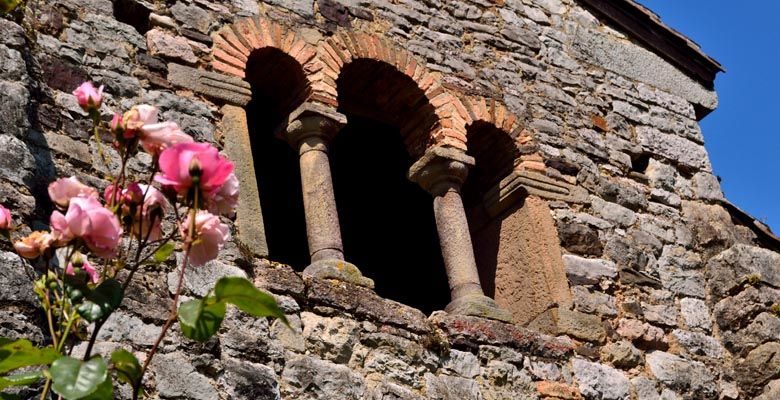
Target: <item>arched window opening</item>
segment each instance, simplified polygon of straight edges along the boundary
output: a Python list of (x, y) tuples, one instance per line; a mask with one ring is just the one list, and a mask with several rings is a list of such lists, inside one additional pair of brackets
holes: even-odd
[(467, 212), (477, 264), (480, 274), (480, 278), (485, 295), (495, 299), (496, 295), (496, 273), (499, 262), (498, 257), (500, 239), (500, 226), (491, 223), (492, 219), (487, 212), (484, 201), (489, 191), (498, 185), (500, 181), (511, 173), (519, 153), (514, 142), (506, 133), (489, 123), (480, 120), (467, 127), (468, 150), (467, 154), (475, 158), (475, 165), (470, 169), (468, 178), (462, 188), (462, 194), (465, 208)]
[(309, 264), (309, 257), (297, 151), (286, 142), (274, 135), (285, 118), (302, 100), (310, 89), (302, 69), (295, 59), (276, 49), (264, 48), (254, 51), (247, 62), (246, 79), (252, 85), (252, 101), (246, 106), (247, 118), (255, 170), (260, 196), (264, 224), (270, 259), (293, 266), (297, 270), (301, 270)]
[(347, 116), (347, 124), (333, 142), (331, 148), (331, 160), (335, 193), (346, 259), (358, 266), (364, 275), (374, 280), (376, 292), (380, 295), (419, 309), (425, 313), (443, 309), (450, 299), (446, 273), (439, 245), (432, 205), (432, 197), (417, 184), (408, 180), (407, 172), (414, 159), (407, 150), (417, 143), (421, 143), (430, 131), (430, 126), (415, 131), (408, 127), (435, 123), (433, 111), (424, 94), (412, 80), (387, 64), (371, 60), (356, 60), (344, 68), (337, 82), (340, 111)]
[(566, 306), (571, 303), (571, 296), (563, 269), (557, 231), (546, 201), (534, 196), (509, 197), (518, 200), (500, 201), (501, 195), (507, 188), (499, 192), (498, 188), (502, 180), (513, 173), (515, 162), (520, 155), (511, 137), (506, 133), (490, 124), (474, 123), (468, 129), (467, 133), (469, 149), (468, 154), (475, 158), (475, 163), (463, 188), (465, 206), (467, 211), (476, 260), (482, 285), (486, 295), (495, 299), (499, 306), (510, 312), (516, 323), (527, 324), (555, 306)]

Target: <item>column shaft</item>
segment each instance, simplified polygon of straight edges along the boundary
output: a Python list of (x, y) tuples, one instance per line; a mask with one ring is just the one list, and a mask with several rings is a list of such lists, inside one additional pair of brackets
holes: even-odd
[(299, 149), (302, 190), (306, 217), (307, 235), (311, 260), (313, 262), (326, 259), (344, 260), (340, 228), (332, 182), (329, 158), (326, 144), (322, 137), (311, 136), (299, 142)]
[(452, 299), (456, 299), (471, 294), (482, 295), (483, 293), (480, 283), (466, 216), (460, 194), (454, 189), (449, 189), (442, 194), (434, 197), (434, 210), (441, 249), (447, 273)]

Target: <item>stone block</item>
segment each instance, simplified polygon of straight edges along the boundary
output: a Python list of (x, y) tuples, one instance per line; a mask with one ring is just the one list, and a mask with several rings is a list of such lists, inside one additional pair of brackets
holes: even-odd
[(664, 247), (663, 254), (658, 260), (658, 271), (661, 281), (663, 287), (668, 290), (680, 295), (699, 298), (703, 299), (705, 295), (704, 280), (704, 275), (700, 268), (701, 266), (701, 259), (699, 254), (688, 251), (684, 248), (669, 245)]
[(703, 145), (694, 142), (673, 134), (664, 133), (654, 128), (646, 126), (636, 126), (637, 140), (645, 150), (688, 168), (694, 170), (698, 170), (711, 171), (711, 165), (706, 151)]
[[(190, 293), (201, 297), (206, 295), (214, 286), (220, 278), (228, 276), (235, 276), (247, 278), (246, 272), (236, 266), (225, 263), (218, 260), (214, 260), (201, 267), (195, 268), (189, 268), (184, 278), (184, 288)], [(181, 263), (179, 261), (177, 269), (167, 275), (169, 292), (174, 293), (177, 285), (180, 273)], [(177, 259), (181, 259), (184, 256), (177, 254)]]
[(603, 245), (599, 237), (598, 231), (585, 224), (569, 223), (559, 221), (557, 225), (559, 238), (563, 247), (570, 252), (582, 255), (587, 255), (600, 256), (603, 252)]
[(383, 381), (378, 384), (371, 390), (370, 389), (368, 400), (423, 400), (423, 397), (407, 388), (387, 381)]
[(279, 391), (279, 387), (274, 370), (267, 366), (230, 358), (223, 361), (224, 368), (224, 372), (218, 381), (232, 399), (276, 400), (281, 400), (281, 396)]
[(572, 352), (573, 348), (570, 342), (513, 325), (496, 321), (475, 317), (456, 315), (449, 315), (445, 313), (434, 313), (431, 317), (432, 322), (444, 331), (452, 344), (472, 348), (482, 345), (507, 346), (534, 355), (553, 358), (564, 357)]
[(637, 219), (635, 212), (629, 209), (615, 203), (605, 201), (599, 197), (591, 196), (590, 199), (592, 208), (598, 216), (608, 221), (619, 225), (623, 227), (627, 227), (633, 225)]
[(168, 65), (168, 80), (176, 86), (192, 90), (200, 94), (214, 99), (218, 99), (233, 105), (244, 107), (251, 99), (251, 88), (249, 83), (237, 77), (218, 73), (205, 71), (194, 68), (172, 63)]
[(723, 199), (723, 194), (720, 187), (720, 183), (717, 177), (710, 173), (706, 172), (698, 172), (692, 178), (692, 185), (697, 198), (708, 201), (717, 201)]
[(0, 276), (0, 301), (11, 303), (25, 303), (29, 305), (38, 305), (38, 299), (32, 291), (33, 285), (33, 280), (36, 279), (34, 272), (29, 268), (15, 252), (0, 252), (0, 267), (4, 271)]
[(639, 376), (631, 379), (631, 383), (637, 396), (637, 400), (660, 400), (660, 396), (656, 387), (656, 383), (655, 381), (644, 376)]
[(587, 399), (620, 400), (626, 400), (630, 399), (630, 384), (628, 378), (621, 372), (610, 367), (600, 364), (587, 361), (579, 358), (572, 359), (572, 369), (579, 388), (583, 396)]
[(596, 342), (602, 342), (606, 336), (606, 332), (599, 316), (581, 313), (577, 311), (570, 310), (563, 308), (552, 310), (556, 321), (557, 333), (569, 335), (578, 339)]
[(359, 341), (360, 325), (355, 321), (339, 317), (322, 317), (309, 312), (304, 312), (300, 314), (303, 327), (303, 336), (306, 341), (306, 347), (313, 354), (318, 354), (323, 358), (341, 364), (345, 364), (351, 358), (353, 348)]
[(208, 378), (196, 371), (193, 365), (182, 352), (177, 352), (166, 354), (157, 354), (152, 362), (152, 368), (155, 372), (156, 388), (161, 398), (184, 398), (196, 400), (211, 400), (219, 398), (219, 394)]
[(571, 284), (588, 285), (598, 284), (602, 279), (614, 279), (617, 275), (617, 268), (614, 262), (601, 259), (589, 259), (568, 254), (563, 256), (564, 265), (566, 269), (567, 276)]
[(139, 318), (131, 315), (122, 311), (116, 311), (110, 316), (101, 329), (98, 335), (98, 340), (120, 342), (130, 342), (137, 345), (144, 346), (151, 346), (159, 335), (161, 328), (155, 325), (145, 323)]
[(572, 286), (571, 290), (574, 296), (574, 301), (576, 309), (582, 312), (614, 317), (618, 315), (618, 311), (615, 297), (601, 292), (596, 291), (592, 292), (586, 288), (581, 286)]
[(151, 55), (158, 55), (167, 59), (182, 61), (188, 64), (195, 64), (198, 59), (188, 41), (182, 37), (170, 35), (161, 30), (155, 28), (146, 33), (147, 46)]
[(29, 92), (22, 84), (4, 81), (0, 81), (0, 107), (3, 111), (0, 115), (0, 133), (2, 134), (23, 137), (29, 126), (27, 115), (27, 106), (29, 99)]
[(421, 311), (394, 301), (381, 298), (370, 289), (343, 282), (328, 280), (311, 279), (307, 282), (308, 290), (308, 300), (314, 303), (337, 308), (371, 320), (396, 326), (420, 333), (427, 333), (431, 331), (431, 327), (425, 316)]
[(284, 398), (303, 400), (335, 399), (352, 400), (363, 400), (366, 389), (365, 383), (361, 376), (346, 366), (333, 363), (306, 356), (301, 356), (290, 359), (286, 363), (282, 375), (282, 384), (281, 391)]
[(426, 391), (430, 400), (476, 400), (481, 398), (479, 387), (476, 381), (469, 379), (444, 375), (437, 376), (429, 373), (425, 375)]
[(705, 399), (713, 399), (717, 397), (717, 386), (715, 382), (715, 378), (710, 371), (703, 363), (684, 359), (680, 357), (666, 352), (658, 351), (654, 351), (646, 355), (646, 361), (650, 372), (661, 382), (670, 388), (675, 390), (689, 392), (694, 396), (690, 398)]
[(642, 352), (637, 349), (631, 342), (623, 340), (616, 342), (610, 343), (601, 348), (601, 359), (606, 362), (610, 363), (616, 367), (621, 368), (632, 368), (637, 365), (642, 361)]
[(710, 318), (711, 313), (705, 302), (703, 300), (692, 298), (684, 298), (680, 300), (680, 312), (683, 318), (685, 325), (690, 329), (698, 328), (707, 331), (711, 330), (712, 322)]
[(775, 342), (771, 342), (762, 345), (751, 351), (742, 362), (736, 364), (734, 368), (735, 378), (739, 383), (741, 388), (749, 394), (758, 394), (770, 380), (777, 377), (780, 372), (780, 343)]
[(735, 288), (749, 281), (763, 282), (773, 287), (780, 287), (780, 254), (769, 250), (753, 246), (737, 244), (713, 258), (707, 264), (707, 278), (712, 293), (716, 299), (722, 298)]
[(671, 333), (675, 341), (690, 354), (695, 355), (704, 356), (717, 359), (722, 358), (724, 354), (724, 350), (720, 343), (714, 338), (699, 332), (693, 332), (676, 329)]

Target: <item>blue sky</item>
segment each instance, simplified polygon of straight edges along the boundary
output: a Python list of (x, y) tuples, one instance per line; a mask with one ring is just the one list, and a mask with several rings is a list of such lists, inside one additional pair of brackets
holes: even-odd
[(701, 121), (705, 144), (713, 164), (714, 173), (722, 178), (721, 186), (730, 201), (756, 218), (770, 225), (777, 234), (780, 229), (780, 166), (780, 96), (780, 0), (766, 0), (736, 1), (730, 0), (638, 0), (660, 16), (665, 23), (698, 43), (706, 53), (720, 62), (728, 72), (718, 74), (715, 87), (719, 97), (720, 106)]

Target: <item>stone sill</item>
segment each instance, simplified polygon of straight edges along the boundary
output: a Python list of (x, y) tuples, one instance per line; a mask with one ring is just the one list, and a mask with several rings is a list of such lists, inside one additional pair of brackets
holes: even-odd
[[(449, 314), (443, 311), (436, 311), (428, 318), (419, 310), (379, 296), (372, 290), (340, 281), (303, 278), (288, 265), (273, 263), (260, 258), (253, 267), (255, 284), (276, 293), (288, 295), (298, 301), (302, 310), (310, 311), (316, 308), (330, 308), (349, 314), (355, 319), (368, 321), (387, 326), (380, 329), (398, 328), (414, 335), (424, 336), (421, 342), (433, 345), (437, 343), (458, 348), (473, 350), (482, 345), (490, 345), (510, 347), (530, 355), (547, 358), (560, 359), (568, 359), (573, 352), (574, 344), (568, 340), (547, 335), (525, 328), (484, 318)], [(439, 343), (445, 338), (447, 343)]]

